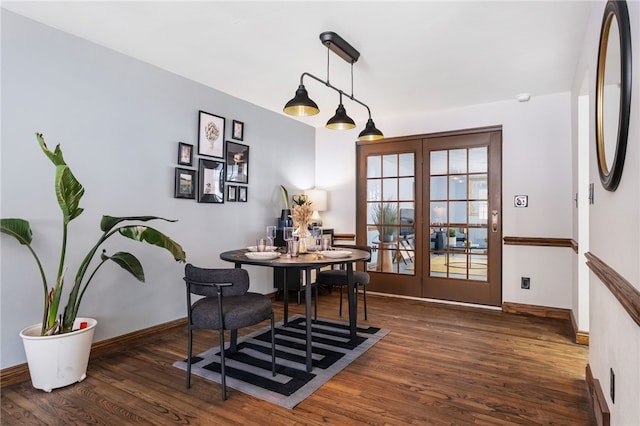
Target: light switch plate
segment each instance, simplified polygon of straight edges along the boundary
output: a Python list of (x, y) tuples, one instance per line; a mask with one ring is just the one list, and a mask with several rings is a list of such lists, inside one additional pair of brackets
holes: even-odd
[(528, 196), (526, 195), (516, 195), (514, 198), (514, 207), (522, 208), (524, 207), (528, 207)]

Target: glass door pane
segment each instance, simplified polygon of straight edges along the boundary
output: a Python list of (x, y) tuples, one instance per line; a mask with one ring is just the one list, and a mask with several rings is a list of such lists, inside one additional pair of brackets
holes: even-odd
[(486, 147), (430, 151), (430, 213), (429, 276), (436, 277), (483, 282), (488, 280), (487, 271), (488, 247), (487, 243), (488, 223), (488, 201), (487, 158), (488, 152)]
[(415, 227), (414, 221), (415, 213), (415, 153), (399, 153), (383, 155), (369, 155), (366, 160), (367, 167), (366, 178), (367, 244), (373, 248), (370, 270), (384, 273), (414, 275), (415, 243), (414, 245)]

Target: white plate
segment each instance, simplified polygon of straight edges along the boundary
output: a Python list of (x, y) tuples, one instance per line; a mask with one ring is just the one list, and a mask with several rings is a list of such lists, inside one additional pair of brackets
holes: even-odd
[(321, 251), (322, 256), (330, 258), (344, 258), (349, 257), (352, 253), (351, 251), (339, 250), (333, 250), (331, 251)]
[[(278, 247), (276, 246), (266, 246), (265, 251), (267, 252), (271, 252), (276, 251)], [(246, 248), (252, 252), (257, 252), (257, 247), (255, 246), (250, 246)]]
[(271, 251), (267, 251), (263, 252), (248, 252), (244, 254), (249, 258), (253, 260), (269, 260), (274, 259), (280, 256), (280, 253), (275, 252)]

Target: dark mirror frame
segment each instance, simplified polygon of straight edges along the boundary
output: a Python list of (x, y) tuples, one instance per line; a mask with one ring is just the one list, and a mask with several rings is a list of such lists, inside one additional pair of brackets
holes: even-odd
[[(615, 191), (619, 184), (624, 166), (626, 151), (630, 115), (632, 72), (632, 58), (630, 24), (627, 5), (625, 1), (619, 1), (609, 0), (605, 6), (600, 36), (596, 80), (596, 147), (598, 168), (601, 182), (604, 188), (609, 191)], [(620, 93), (617, 138), (614, 153), (605, 151), (604, 128), (605, 119), (604, 114), (604, 96), (606, 57), (609, 37), (620, 37)], [(611, 23), (614, 18), (618, 21), (619, 34), (610, 34)], [(611, 170), (608, 169), (606, 158), (613, 155)]]

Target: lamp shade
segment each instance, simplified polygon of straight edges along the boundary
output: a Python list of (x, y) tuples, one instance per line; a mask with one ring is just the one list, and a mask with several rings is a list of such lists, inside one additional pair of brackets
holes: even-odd
[(311, 208), (315, 211), (327, 211), (327, 192), (323, 190), (315, 189), (311, 189), (309, 190), (305, 190), (304, 193), (308, 198), (311, 202)]
[(366, 124), (365, 128), (359, 135), (358, 139), (361, 141), (371, 141), (378, 140), (384, 138), (384, 136), (381, 131), (376, 128), (373, 121), (370, 117)]
[(287, 102), (283, 110), (286, 114), (294, 116), (309, 116), (318, 114), (320, 111), (316, 103), (308, 97), (308, 94), (305, 87), (301, 84), (296, 91), (294, 98)]
[(354, 120), (350, 118), (347, 114), (345, 108), (341, 102), (338, 107), (334, 116), (327, 122), (326, 127), (330, 129), (334, 129), (341, 130), (356, 128)]

